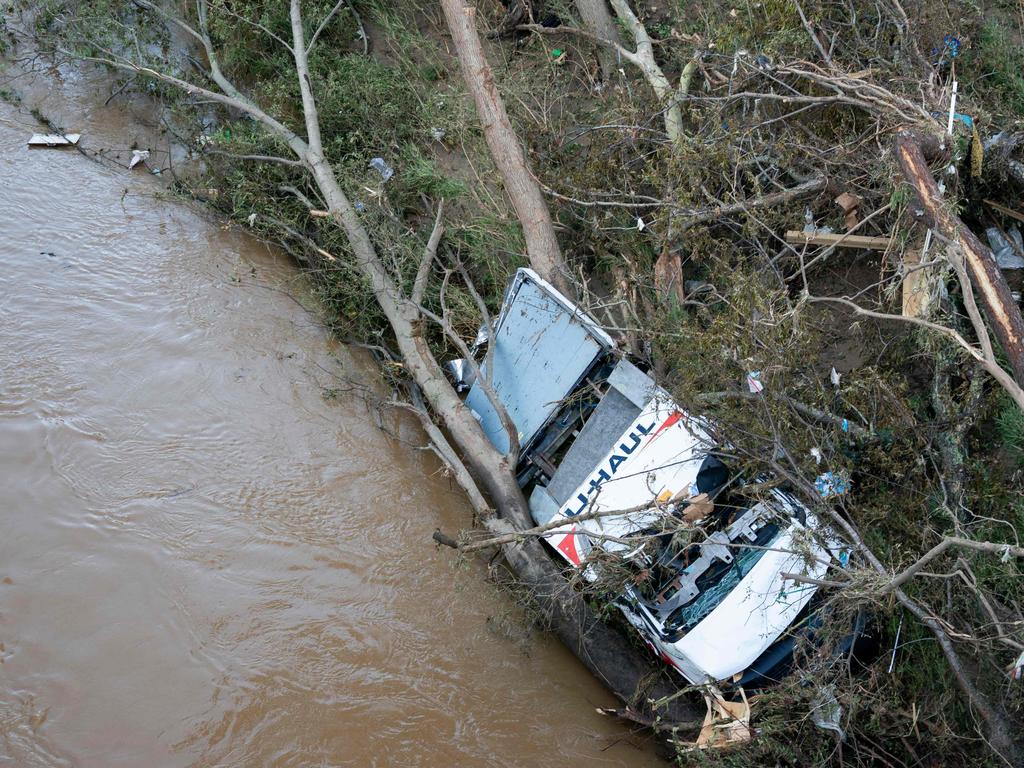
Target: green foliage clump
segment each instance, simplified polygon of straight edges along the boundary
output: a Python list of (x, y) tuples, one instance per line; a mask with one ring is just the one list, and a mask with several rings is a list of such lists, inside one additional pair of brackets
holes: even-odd
[(965, 63), (974, 89), (984, 95), (994, 114), (1007, 116), (1018, 120), (1024, 113), (1024, 51), (1019, 38), (1001, 22), (989, 19), (982, 24), (974, 45), (965, 56)]
[(1024, 467), (1024, 411), (1017, 405), (1007, 398), (996, 417), (996, 422), (1000, 438), (1005, 448), (1015, 460), (1019, 467)]

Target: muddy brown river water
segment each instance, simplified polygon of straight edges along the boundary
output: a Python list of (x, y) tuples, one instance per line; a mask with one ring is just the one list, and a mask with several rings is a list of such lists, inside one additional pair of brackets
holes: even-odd
[[(622, 728), (593, 712), (609, 696), (556, 641), (541, 635), (523, 636), (510, 597), (489, 585), (478, 561), (454, 569), (451, 553), (434, 551), (429, 535), (438, 526), (450, 531), (469, 523), (469, 507), (443, 476), (412, 425), (390, 422), (395, 436), (384, 433), (363, 403), (351, 394), (323, 397), (339, 376), (371, 381), (368, 364), (328, 339), (291, 263), (262, 244), (181, 204), (160, 199), (155, 179), (90, 161), (76, 151), (27, 150), (26, 137), (41, 127), (24, 111), (3, 104), (0, 108), (0, 765), (18, 766), (647, 765), (657, 761)], [(73, 83), (58, 87), (42, 104), (93, 147), (123, 145), (132, 127), (116, 109), (101, 110)]]

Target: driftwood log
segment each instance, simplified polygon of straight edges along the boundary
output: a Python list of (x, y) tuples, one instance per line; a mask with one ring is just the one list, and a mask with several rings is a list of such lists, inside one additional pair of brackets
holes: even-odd
[(1000, 344), (1007, 356), (1013, 376), (1018, 384), (1024, 384), (1024, 319), (994, 255), (943, 201), (936, 181), (927, 163), (927, 157), (935, 158), (941, 155), (942, 149), (937, 139), (909, 130), (897, 133), (896, 144), (897, 159), (905, 176), (914, 189), (920, 202), (927, 223), (944, 237), (959, 245), (963, 252), (968, 274), (979, 296), (986, 315)]

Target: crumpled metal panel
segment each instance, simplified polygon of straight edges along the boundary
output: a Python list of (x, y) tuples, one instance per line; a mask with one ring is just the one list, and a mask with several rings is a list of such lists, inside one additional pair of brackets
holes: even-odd
[[(572, 391), (600, 354), (614, 346), (613, 340), (590, 318), (530, 269), (519, 269), (508, 292), (491, 342), (494, 346), (493, 371), (482, 371), (492, 384), (518, 431), (520, 446), (526, 448), (558, 407), (560, 402)], [(508, 452), (509, 441), (496, 412), (480, 385), (475, 382), (465, 402), (475, 413), (489, 439), (502, 452)]]

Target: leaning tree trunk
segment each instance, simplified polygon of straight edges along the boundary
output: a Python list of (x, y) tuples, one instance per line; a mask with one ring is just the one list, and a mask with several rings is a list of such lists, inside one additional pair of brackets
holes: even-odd
[[(600, 39), (621, 45), (620, 35), (604, 0), (575, 0), (575, 6), (585, 27)], [(607, 82), (613, 77), (618, 67), (616, 52), (611, 46), (603, 45), (597, 45), (597, 53), (604, 78)]]
[(555, 233), (551, 216), (538, 184), (531, 171), (519, 139), (511, 125), (501, 97), (496, 86), (493, 73), (485, 57), (475, 23), (476, 8), (462, 0), (441, 0), (466, 85), (472, 94), (492, 157), (503, 177), (505, 186), (523, 228), (528, 256), (532, 267), (545, 279), (571, 297), (574, 293)]
[(995, 333), (1008, 358), (1014, 378), (1019, 385), (1024, 385), (1024, 319), (993, 254), (943, 201), (935, 179), (926, 162), (925, 149), (932, 155), (937, 150), (934, 139), (909, 130), (898, 132), (896, 140), (897, 157), (904, 174), (917, 193), (928, 223), (942, 235), (960, 246), (964, 254), (967, 270)]

